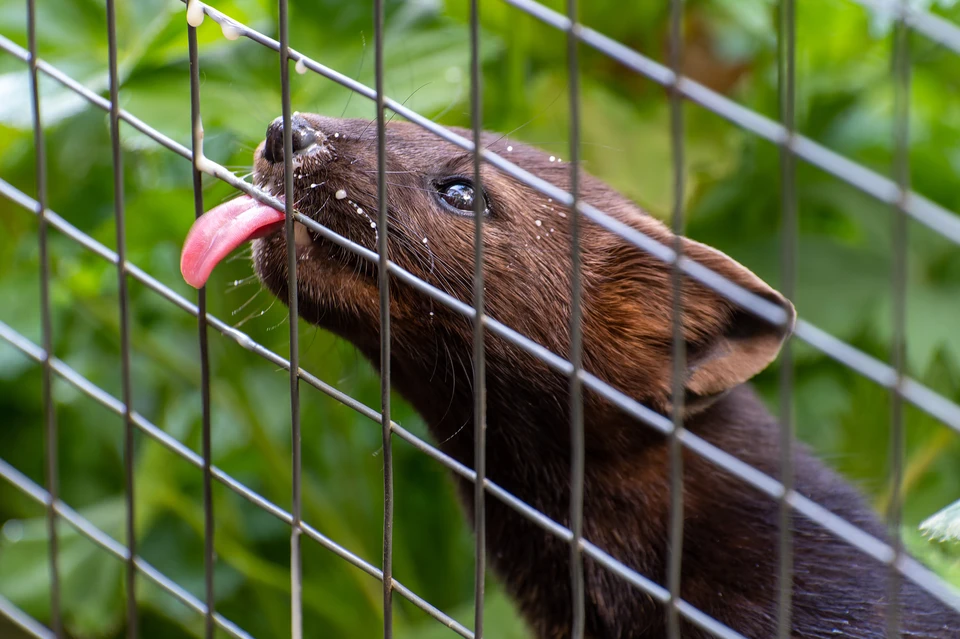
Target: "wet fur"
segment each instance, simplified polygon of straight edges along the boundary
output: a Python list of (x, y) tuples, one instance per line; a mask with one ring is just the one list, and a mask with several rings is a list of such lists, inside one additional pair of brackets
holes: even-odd
[[(775, 637), (777, 627), (779, 504), (696, 455), (684, 453), (684, 529), (681, 595), (686, 601), (749, 638)], [(671, 281), (669, 268), (612, 234), (586, 222), (583, 230), (584, 368), (655, 410), (666, 413), (670, 407)], [(779, 476), (778, 426), (745, 382), (774, 358), (786, 331), (752, 318), (703, 286), (684, 281), (684, 332), (690, 357), (687, 429), (771, 476)], [(651, 580), (665, 585), (668, 552), (669, 464), (666, 439), (589, 391), (585, 395), (586, 471), (584, 490), (584, 537)], [(569, 351), (569, 218), (565, 209), (486, 164), (482, 177), (491, 208), (485, 228), (486, 311), (561, 356)], [(487, 332), (487, 474), (492, 480), (561, 524), (568, 525), (570, 464), (568, 380), (514, 345)], [(435, 194), (436, 181), (453, 175), (472, 176), (472, 156), (411, 124), (391, 122), (387, 129), (390, 257), (402, 267), (466, 303), (472, 300), (473, 222), (441, 208)], [(473, 464), (472, 326), (466, 319), (395, 279), (391, 280), (392, 372), (396, 387), (423, 416), (443, 450), (469, 467)], [(883, 638), (889, 570), (803, 517), (792, 520), (795, 561), (792, 619), (794, 637)], [(366, 122), (303, 115), (326, 139), (319, 153), (304, 157), (296, 173), (297, 209), (344, 236), (373, 250), (377, 231), (356, 207), (377, 219), (375, 127)], [(491, 563), (539, 639), (564, 639), (570, 631), (569, 547), (494, 498), (487, 500), (487, 546)], [(375, 266), (313, 235), (299, 250), (299, 309), (305, 319), (341, 335), (379, 367), (379, 304)], [(588, 558), (586, 562), (587, 636), (596, 639), (666, 637), (664, 607)], [(797, 445), (794, 456), (797, 490), (874, 535), (884, 536), (881, 524), (856, 492)], [(960, 618), (908, 582), (901, 589), (903, 636), (948, 638), (959, 635)], [(623, 222), (671, 246), (671, 232), (601, 181), (584, 175), (581, 197)], [(790, 304), (739, 264), (710, 248), (684, 239), (684, 252), (793, 314)], [(570, 167), (516, 142), (487, 135), (483, 142), (523, 168), (565, 189)], [(286, 250), (282, 233), (256, 241), (253, 260), (260, 279), (281, 300), (287, 299)], [(282, 188), (282, 164), (269, 164), (262, 155), (256, 151), (256, 180), (276, 193)], [(456, 479), (468, 517), (473, 517), (472, 484)], [(683, 637), (710, 636), (684, 621)]]

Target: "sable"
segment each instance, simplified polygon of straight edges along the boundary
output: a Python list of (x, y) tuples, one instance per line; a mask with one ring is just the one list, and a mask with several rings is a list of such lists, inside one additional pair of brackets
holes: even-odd
[[(749, 638), (775, 637), (777, 627), (779, 503), (697, 456), (685, 453), (681, 598)], [(688, 356), (683, 422), (688, 430), (773, 477), (780, 475), (779, 427), (746, 382), (774, 360), (791, 326), (771, 326), (689, 278), (682, 283), (683, 330)], [(582, 227), (584, 368), (654, 410), (667, 414), (671, 407), (671, 267), (586, 220)], [(486, 312), (560, 355), (568, 351), (571, 284), (569, 217), (566, 208), (486, 164), (481, 171), (487, 212), (484, 230)], [(473, 156), (409, 123), (390, 122), (386, 131), (390, 258), (415, 275), (468, 304), (473, 298)], [(665, 584), (668, 552), (669, 463), (666, 439), (588, 390), (584, 397), (585, 427), (584, 536), (619, 560), (657, 583)], [(568, 525), (570, 461), (568, 380), (517, 347), (487, 332), (487, 477), (563, 525)], [(444, 451), (468, 466), (473, 464), (472, 329), (470, 321), (396, 280), (391, 280), (392, 368), (395, 385), (423, 417)], [(798, 638), (885, 638), (889, 569), (798, 514), (791, 519), (794, 556), (792, 635)], [(377, 233), (376, 129), (368, 122), (299, 114), (293, 116), (296, 208), (360, 245), (375, 249)], [(486, 525), (489, 560), (539, 639), (563, 639), (570, 635), (569, 547), (495, 499), (489, 499)], [(376, 366), (380, 365), (377, 267), (296, 225), (300, 316), (351, 341)], [(224, 204), (192, 230), (183, 250), (182, 270), (188, 282), (201, 286), (218, 260), (253, 236), (256, 275), (281, 300), (287, 299), (286, 244), (275, 212), (248, 199)], [(665, 638), (665, 611), (659, 604), (588, 558), (585, 563), (587, 636), (594, 639)], [(883, 538), (884, 528), (856, 491), (797, 444), (793, 449), (796, 490), (870, 533)], [(902, 636), (944, 638), (960, 636), (960, 616), (903, 578), (900, 591)], [(582, 175), (581, 198), (667, 246), (676, 239), (667, 228), (600, 180)], [(683, 253), (785, 310), (793, 321), (793, 305), (743, 266), (710, 247), (683, 238)], [(569, 167), (541, 151), (486, 133), (482, 143), (527, 170), (567, 190)], [(283, 196), (282, 125), (278, 118), (255, 153), (255, 179), (260, 186)], [(456, 479), (464, 509), (473, 518), (472, 484)], [(709, 636), (684, 621), (683, 637)]]

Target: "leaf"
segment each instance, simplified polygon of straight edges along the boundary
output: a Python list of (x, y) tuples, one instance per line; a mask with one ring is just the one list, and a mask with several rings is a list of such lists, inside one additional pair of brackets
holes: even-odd
[[(27, 72), (14, 72), (0, 76), (0, 123), (15, 129), (28, 130), (32, 128), (31, 92)], [(89, 102), (71, 90), (41, 75), (40, 88), (41, 119), (45, 126), (52, 126), (90, 107)], [(70, 75), (76, 78), (86, 87), (97, 94), (107, 90), (107, 76), (102, 73), (78, 70)]]
[(920, 530), (923, 534), (933, 539), (943, 541), (951, 540), (956, 541), (960, 541), (960, 500), (943, 509), (921, 523)]
[[(105, 70), (104, 37), (97, 37), (98, 31), (79, 29), (56, 12), (50, 12), (49, 18), (40, 18), (43, 41), (55, 43), (53, 51), (41, 49), (41, 55), (60, 70), (96, 94), (105, 94), (109, 87), (108, 74)], [(173, 13), (169, 9), (156, 11), (134, 11), (129, 14), (140, 20), (128, 19), (126, 10), (118, 13), (118, 72), (121, 88), (134, 69), (149, 51), (152, 43), (172, 19)], [(32, 128), (31, 94), (27, 72), (15, 72), (0, 76), (0, 124), (26, 130)], [(41, 73), (40, 88), (41, 115), (44, 126), (53, 126), (87, 108), (95, 108), (83, 97)], [(98, 20), (102, 9), (86, 1), (88, 14), (93, 9), (93, 19)], [(77, 55), (76, 51), (83, 51), (85, 55)]]
[[(121, 579), (121, 562), (69, 526), (62, 523), (58, 528), (59, 543), (59, 565), (65, 621), (70, 633), (80, 637), (95, 636), (109, 636), (118, 626), (122, 618)], [(3, 529), (5, 534), (0, 539), (0, 590), (30, 614), (41, 618), (49, 614), (49, 577), (48, 548), (45, 517), (18, 522), (7, 522)], [(125, 515), (123, 499), (110, 498), (82, 510), (81, 514), (95, 526), (115, 539), (120, 538)]]
[[(488, 580), (484, 609), (484, 635), (501, 639), (526, 639), (532, 636), (529, 632), (525, 623), (518, 613), (514, 605), (505, 595), (501, 589)], [(454, 636), (451, 631), (435, 620), (430, 619), (397, 633), (398, 639), (447, 639)], [(449, 614), (468, 627), (472, 627), (472, 621), (474, 613), (474, 605), (472, 601), (461, 605)]]

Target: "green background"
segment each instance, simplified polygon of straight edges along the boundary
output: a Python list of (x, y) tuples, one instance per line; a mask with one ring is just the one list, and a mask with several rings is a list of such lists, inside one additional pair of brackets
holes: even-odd
[[(842, 182), (801, 162), (797, 171), (800, 225), (797, 306), (802, 317), (884, 361), (889, 361), (893, 211)], [(798, 4), (797, 118), (801, 133), (887, 176), (892, 165), (891, 23), (845, 0), (806, 0)], [(688, 234), (719, 247), (777, 286), (780, 222), (778, 150), (697, 106), (685, 105)], [(664, 219), (672, 209), (669, 118), (664, 90), (590, 50), (583, 49), (582, 126), (585, 166)], [(304, 518), (327, 536), (378, 566), (382, 520), (382, 463), (379, 426), (303, 384)], [(498, 1), (483, 1), (484, 128), (506, 132), (562, 156), (569, 155), (564, 36)], [(214, 463), (283, 508), (291, 507), (288, 374), (211, 330)], [(467, 626), (472, 623), (473, 543), (456, 505), (446, 472), (399, 439), (394, 443), (396, 475), (395, 577)], [(887, 503), (890, 393), (798, 342), (795, 394), (798, 436), (866, 492), (879, 510)], [(443, 124), (469, 125), (469, 45), (466, 1), (388, 2), (385, 81), (389, 95)], [(289, 529), (215, 483), (217, 610), (258, 638), (289, 634)], [(196, 451), (200, 448), (199, 366), (195, 319), (131, 280), (132, 390), (136, 411)], [(281, 112), (277, 54), (247, 40), (227, 41), (209, 18), (199, 30), (206, 154), (244, 175), (266, 125)], [(686, 9), (688, 73), (749, 108), (776, 119), (776, 4), (767, 0), (689, 0)], [(41, 89), (48, 158), (50, 208), (109, 247), (116, 247), (108, 116), (44, 76)], [(173, 0), (118, 1), (121, 106), (189, 147), (189, 85), (184, 6)], [(54, 230), (49, 233), (55, 354), (115, 397), (120, 395), (119, 324), (116, 269)], [(189, 163), (123, 124), (122, 131), (128, 258), (191, 301), (196, 295), (178, 276), (179, 248), (194, 215)], [(146, 437), (137, 437), (137, 529), (142, 557), (203, 599), (201, 472)], [(910, 374), (955, 401), (960, 400), (960, 253), (955, 245), (916, 223), (909, 223), (908, 367)], [(62, 498), (114, 538), (124, 540), (123, 420), (60, 380), (55, 384)], [(910, 128), (911, 181), (917, 191), (955, 212), (960, 207), (960, 56), (919, 37), (913, 37)], [(960, 437), (912, 407), (907, 412), (905, 537), (911, 549), (942, 575), (960, 585), (960, 556), (955, 545), (929, 543), (916, 532), (919, 521), (960, 497)], [(380, 583), (307, 539), (304, 543), (304, 621), (308, 637), (377, 637), (382, 624)], [(73, 637), (121, 637), (125, 628), (123, 565), (64, 525), (60, 525), (65, 625)], [(291, 1), (291, 45), (313, 58), (367, 84), (372, 83), (372, 3), (351, 0)], [(0, 592), (39, 619), (49, 621), (47, 542), (42, 508), (0, 481)], [(108, 88), (105, 8), (100, 0), (38, 0), (40, 56), (103, 96)], [(0, 457), (42, 484), (44, 467), (40, 368), (7, 344), (0, 344)], [(0, 321), (40, 342), (37, 218), (5, 199), (0, 202)], [(279, 354), (288, 353), (287, 310), (254, 283), (245, 253), (218, 268), (209, 285), (210, 310)], [(34, 155), (25, 64), (0, 54), (0, 178), (34, 196)], [(668, 2), (583, 1), (583, 22), (658, 60), (666, 58)], [(379, 405), (379, 380), (352, 347), (302, 323), (302, 366), (370, 407)], [(140, 577), (138, 595), (143, 637), (201, 637), (203, 619)], [(291, 74), (294, 110), (371, 118), (372, 102), (318, 76)], [(265, 0), (225, 0), (214, 4), (229, 15), (276, 38), (275, 6)], [(454, 635), (397, 595), (395, 625), (399, 637), (450, 637)], [(491, 579), (486, 614), (489, 637), (525, 637), (524, 628)], [(0, 0), (0, 33), (25, 47), (25, 2)], [(420, 419), (398, 398), (393, 418), (420, 436), (428, 437)], [(210, 178), (203, 181), (207, 209), (229, 196), (232, 190)], [(755, 380), (775, 410), (777, 365)], [(960, 22), (960, 6), (918, 3)]]

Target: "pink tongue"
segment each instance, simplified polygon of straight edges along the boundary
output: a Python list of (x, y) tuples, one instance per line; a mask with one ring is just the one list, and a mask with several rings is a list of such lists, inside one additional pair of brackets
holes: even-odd
[(217, 206), (197, 219), (190, 230), (183, 246), (181, 257), (181, 272), (186, 282), (196, 288), (203, 287), (215, 266), (237, 247), (249, 240), (264, 236), (280, 228), (284, 221), (284, 213), (262, 204), (247, 196), (243, 196)]

